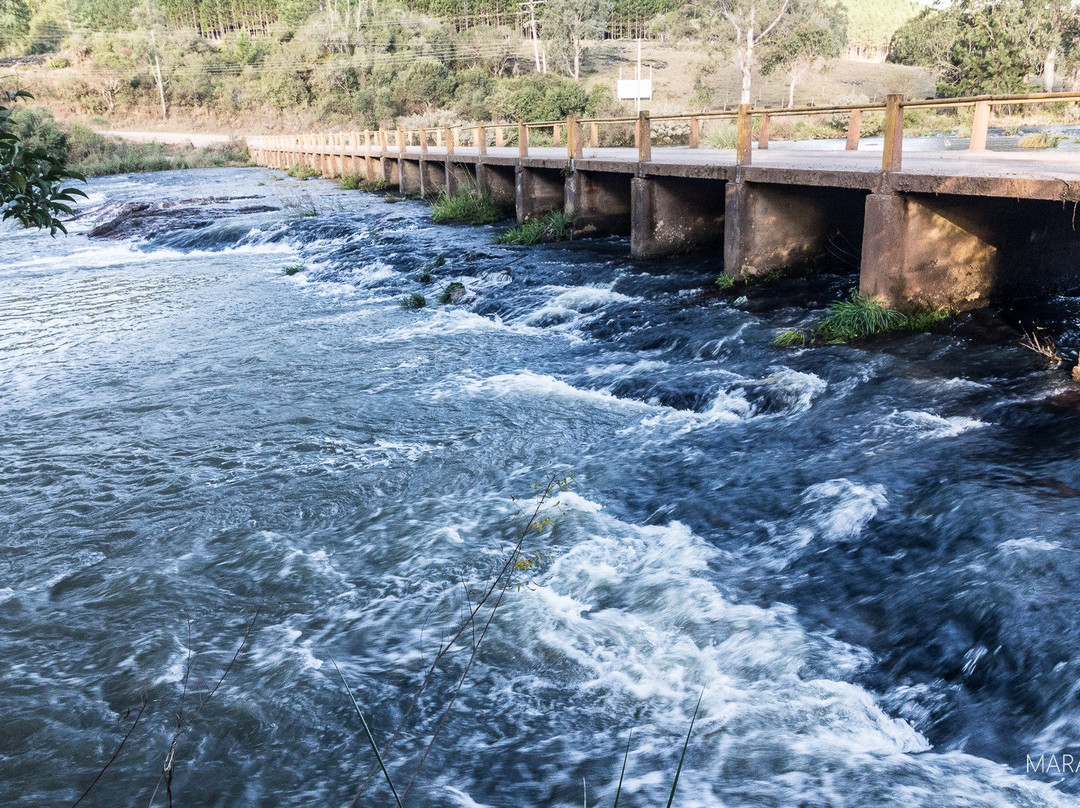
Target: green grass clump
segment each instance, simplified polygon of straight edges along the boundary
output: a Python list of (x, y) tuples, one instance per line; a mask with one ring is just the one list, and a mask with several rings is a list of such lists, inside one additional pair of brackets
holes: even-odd
[(842, 344), (876, 334), (900, 331), (923, 331), (953, 315), (948, 309), (911, 311), (906, 313), (886, 306), (875, 296), (860, 294), (857, 289), (852, 289), (849, 298), (832, 303), (828, 315), (809, 334), (796, 330), (784, 331), (774, 339), (774, 344), (781, 347), (789, 347), (811, 343)]
[(284, 267), (282, 271), (284, 275), (290, 277), (302, 272), (307, 268), (303, 265), (296, 264), (298, 265), (291, 265)]
[(807, 341), (806, 334), (798, 330), (787, 330), (778, 335), (774, 340), (774, 344), (779, 347), (791, 347), (805, 345)]
[(544, 216), (530, 220), (502, 234), (495, 239), (495, 243), (513, 245), (529, 245), (541, 243), (562, 241), (572, 237), (573, 217), (561, 211), (554, 211)]
[(815, 340), (830, 344), (840, 344), (875, 334), (902, 329), (907, 319), (900, 311), (886, 307), (877, 296), (863, 295), (853, 289), (848, 299), (835, 302), (830, 306), (829, 314), (816, 328), (814, 334)]
[(723, 290), (730, 289), (735, 286), (737, 282), (735, 277), (727, 273), (721, 273), (716, 280), (716, 286)]
[(1062, 135), (1043, 132), (1035, 132), (1022, 136), (1017, 144), (1019, 148), (1028, 149), (1039, 149), (1054, 148), (1065, 138)]
[(455, 281), (448, 284), (441, 293), (439, 297), (439, 303), (446, 304), (457, 303), (467, 292), (466, 288), (463, 283)]
[(461, 222), (476, 225), (492, 224), (506, 217), (504, 211), (490, 200), (486, 195), (465, 192), (452, 195), (443, 193), (432, 203), (432, 221), (438, 223)]
[(350, 173), (346, 173), (340, 179), (339, 186), (341, 190), (360, 190), (363, 179), (360, 174)]
[(289, 166), (286, 172), (290, 177), (301, 180), (305, 180), (321, 176), (321, 173), (307, 164), (298, 163)]
[(419, 309), (424, 307), (428, 304), (425, 296), (416, 292), (414, 292), (402, 298), (401, 303), (402, 307), (408, 309)]

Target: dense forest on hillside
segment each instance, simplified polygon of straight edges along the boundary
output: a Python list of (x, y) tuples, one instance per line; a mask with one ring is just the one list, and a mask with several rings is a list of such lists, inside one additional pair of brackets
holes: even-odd
[[(898, 63), (927, 66), (940, 74), (939, 91), (948, 94), (1023, 86), (1044, 79), (1049, 86), (1072, 75), (1077, 25), (1071, 3), (1062, 0), (1051, 18), (1037, 0), (958, 0), (945, 10), (923, 10), (908, 0), (479, 0), (39, 0), (0, 0), (0, 43), (8, 57), (36, 58), (35, 93), (83, 116), (114, 118), (125, 110), (157, 111), (163, 119), (176, 110), (203, 110), (210, 114), (307, 110), (309, 119), (347, 119), (365, 127), (412, 115), (438, 124), (453, 120), (561, 118), (568, 114), (605, 115), (626, 111), (614, 96), (613, 81), (590, 81), (604, 44), (641, 36), (676, 55), (700, 54), (695, 73), (684, 77), (686, 104), (703, 110), (717, 104), (709, 73), (736, 62), (745, 65), (743, 93), (752, 75), (782, 81), (787, 103), (795, 103), (808, 78), (847, 53), (888, 54)], [(751, 5), (759, 17), (758, 32), (777, 20), (749, 53), (735, 33)], [(989, 21), (1008, 33), (995, 39), (992, 59), (971, 65), (980, 48), (989, 48), (977, 35)]]

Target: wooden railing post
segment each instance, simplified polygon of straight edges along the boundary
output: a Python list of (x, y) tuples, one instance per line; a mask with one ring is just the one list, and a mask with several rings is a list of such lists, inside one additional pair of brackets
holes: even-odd
[(637, 142), (638, 154), (639, 162), (647, 162), (651, 161), (652, 154), (651, 147), (651, 125), (648, 111), (640, 111), (636, 125), (635, 138)]
[(969, 150), (985, 150), (991, 113), (991, 104), (987, 101), (980, 101), (975, 104), (969, 144)]
[(750, 104), (739, 104), (737, 114), (736, 165), (750, 165), (752, 158), (752, 122), (750, 112), (751, 108)]
[(882, 168), (882, 172), (899, 171), (902, 165), (903, 114), (903, 94), (889, 94), (887, 97)]
[(761, 122), (759, 131), (758, 144), (759, 150), (767, 150), (769, 147), (771, 116), (766, 113), (761, 116)]
[(518, 151), (519, 157), (527, 157), (529, 149), (529, 131), (524, 121), (519, 120), (518, 127)]
[(385, 127), (380, 126), (379, 133), (379, 142), (381, 155), (385, 155), (388, 150), (388, 142), (387, 133)]
[(504, 127), (500, 126), (494, 126), (494, 143), (495, 147), (500, 148), (504, 146)]
[(399, 154), (403, 154), (407, 148), (403, 130), (399, 125), (396, 130), (396, 140), (397, 150)]
[(446, 143), (446, 152), (448, 156), (453, 154), (455, 142), (453, 130), (448, 126), (443, 129)]
[(482, 124), (477, 124), (475, 131), (475, 141), (479, 156), (486, 156), (487, 148), (487, 135), (485, 126)]
[(419, 145), (421, 154), (426, 154), (428, 146), (427, 132), (425, 128), (421, 127), (419, 130)]
[(567, 139), (568, 157), (574, 160), (580, 160), (583, 156), (582, 129), (580, 121), (576, 116), (570, 115), (567, 120), (567, 129), (568, 135)]
[(689, 117), (689, 124), (690, 128), (689, 135), (689, 148), (694, 149), (699, 148), (700, 136), (700, 123), (699, 119), (695, 114)]
[(851, 111), (847, 131), (845, 149), (851, 151), (858, 150), (862, 121), (862, 110), (856, 109)]
[(364, 136), (365, 158), (370, 158), (372, 153), (372, 134), (371, 130), (364, 130)]
[(558, 124), (553, 124), (553, 145), (557, 147), (561, 145), (562, 141), (561, 134), (561, 126)]
[(443, 145), (443, 129), (436, 129), (436, 146), (441, 148)]
[(592, 122), (590, 125), (590, 135), (589, 144), (591, 148), (599, 148), (599, 127), (597, 122)]

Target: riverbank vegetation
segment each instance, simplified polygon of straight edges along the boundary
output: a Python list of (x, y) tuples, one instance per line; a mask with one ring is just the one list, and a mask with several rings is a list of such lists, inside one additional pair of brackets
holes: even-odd
[[(10, 0), (0, 11), (0, 44), (18, 82), (30, 83), (63, 120), (76, 119), (93, 127), (150, 125), (154, 119), (179, 120), (200, 130), (230, 128), (253, 132), (320, 125), (370, 128), (400, 120), (406, 127), (483, 120), (552, 120), (575, 114), (592, 116), (631, 113), (633, 108), (615, 98), (615, 79), (634, 70), (632, 38), (644, 40), (643, 67), (654, 80), (653, 111), (714, 109), (736, 103), (753, 80), (753, 103), (779, 104), (880, 100), (887, 91), (923, 96), (937, 85), (943, 91), (1025, 86), (1032, 81), (1068, 85), (1077, 75), (1075, 10), (1066, 3), (1035, 4), (1033, 0), (959, 1), (945, 11), (923, 11), (908, 0), (755, 0), (759, 34), (750, 49), (740, 31), (752, 5), (748, 0), (591, 0), (585, 4), (561, 0), (523, 6), (509, 0), (484, 0), (461, 7), (441, 0), (386, 0), (380, 4), (317, 3), (313, 0), (196, 0), (190, 3), (161, 0)], [(964, 83), (955, 74), (962, 56), (978, 46), (968, 28), (1015, 7), (1027, 15), (1022, 30), (1035, 32), (1025, 41), (1012, 31), (993, 64), (963, 64), (964, 73), (1013, 71), (1009, 82)]]
[(432, 221), (439, 224), (456, 222), (477, 225), (491, 224), (506, 218), (508, 214), (504, 209), (493, 203), (489, 197), (477, 192), (461, 192), (450, 195), (444, 192), (432, 204)]
[(506, 245), (529, 245), (562, 241), (572, 238), (573, 232), (573, 215), (557, 210), (525, 222), (500, 235), (495, 239), (495, 243)]

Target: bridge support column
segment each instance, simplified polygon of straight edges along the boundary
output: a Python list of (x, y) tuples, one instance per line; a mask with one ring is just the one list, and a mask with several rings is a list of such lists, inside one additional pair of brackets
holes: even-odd
[(401, 158), (397, 159), (399, 176), (399, 194), (405, 196), (420, 195), (422, 191), (422, 181), (420, 161)]
[(477, 164), (477, 174), (480, 191), (490, 199), (497, 206), (507, 209), (515, 207), (516, 203), (516, 166), (510, 165)]
[(718, 248), (723, 244), (725, 212), (725, 182), (656, 176), (632, 179), (631, 255), (637, 258), (649, 258), (680, 253), (696, 249)]
[(518, 165), (515, 171), (515, 199), (516, 217), (519, 222), (524, 222), (547, 214), (553, 211), (565, 209), (565, 187), (566, 183), (561, 171), (557, 169), (535, 169)]
[(994, 226), (982, 212), (984, 199), (874, 193), (867, 198), (860, 282), (861, 293), (879, 296), (885, 304), (895, 307), (969, 309), (987, 306), (1003, 266), (1002, 255), (992, 241)]
[(831, 242), (842, 232), (852, 233), (848, 239), (854, 246), (857, 254), (866, 192), (846, 189), (753, 183), (741, 181), (728, 182), (726, 189), (724, 256), (725, 272), (737, 278), (754, 277), (788, 269), (827, 256)]
[(387, 157), (379, 157), (380, 165), (380, 176), (384, 181), (388, 187), (398, 188), (400, 181), (400, 174), (398, 162), (397, 158)]
[(447, 186), (446, 163), (442, 160), (429, 160), (425, 159), (420, 162), (421, 194), (426, 198), (433, 198), (446, 191)]

